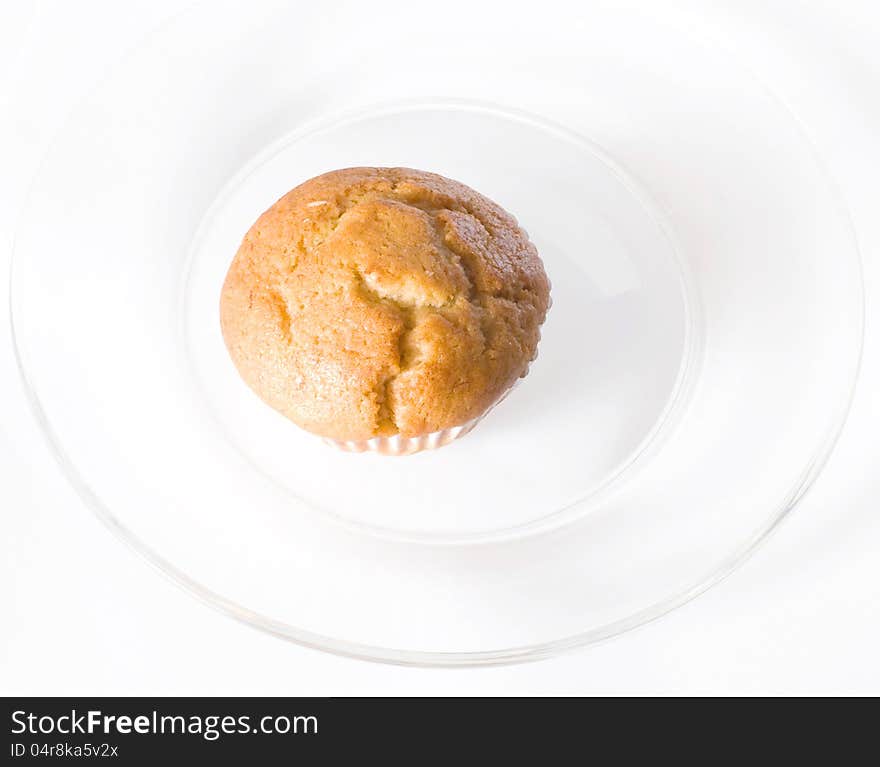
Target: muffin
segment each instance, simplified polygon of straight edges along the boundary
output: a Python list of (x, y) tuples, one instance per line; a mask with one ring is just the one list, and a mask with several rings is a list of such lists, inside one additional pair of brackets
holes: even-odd
[(542, 324), (550, 304), (549, 282), (535, 247), (513, 217), (496, 204), (465, 185), (435, 174), (404, 168), (363, 168), (332, 171), (300, 184), (265, 211), (247, 233), (226, 275), (220, 302), (221, 327), (229, 353), (242, 378), (262, 400), (301, 427), (347, 449), (401, 454), (444, 444), (466, 432), (528, 372), (529, 363), (535, 358)]

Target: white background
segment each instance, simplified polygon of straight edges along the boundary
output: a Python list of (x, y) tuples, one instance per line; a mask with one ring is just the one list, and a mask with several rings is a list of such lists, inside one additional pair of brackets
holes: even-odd
[[(880, 6), (871, 0), (669, 1), (670, 13), (686, 11), (731, 44), (804, 121), (851, 206), (863, 254), (868, 297), (868, 325), (863, 371), (851, 417), (828, 467), (798, 509), (760, 551), (724, 583), (666, 618), (612, 641), (553, 660), (523, 666), (464, 670), (407, 669), (343, 659), (298, 647), (236, 623), (199, 604), (129, 552), (89, 512), (59, 474), (28, 411), (15, 369), (5, 318), (0, 345), (0, 695), (183, 695), (880, 694), (880, 261)], [(73, 104), (129, 48), (186, 4), (169, 0), (0, 1), (0, 296), (6, 318), (7, 265), (17, 213), (46, 145)]]

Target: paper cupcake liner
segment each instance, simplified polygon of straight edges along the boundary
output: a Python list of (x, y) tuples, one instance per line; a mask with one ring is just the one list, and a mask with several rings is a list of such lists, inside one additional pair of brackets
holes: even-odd
[(356, 453), (369, 452), (390, 456), (403, 456), (444, 446), (466, 435), (498, 405), (522, 379), (518, 379), (481, 415), (461, 425), (425, 434), (406, 437), (399, 434), (387, 437), (376, 437), (366, 440), (336, 440), (325, 438), (325, 443), (343, 451)]
[(326, 443), (347, 452), (374, 452), (382, 455), (397, 456), (409, 455), (424, 450), (441, 447), (469, 433), (484, 416), (479, 417), (462, 425), (422, 435), (407, 437), (398, 434), (390, 437), (375, 437), (368, 440), (354, 440), (344, 441), (325, 439)]

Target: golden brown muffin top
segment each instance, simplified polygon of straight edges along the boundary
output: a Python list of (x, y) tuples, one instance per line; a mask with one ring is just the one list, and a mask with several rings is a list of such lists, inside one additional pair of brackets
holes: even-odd
[(293, 189), (264, 213), (247, 233), (226, 276), (221, 298), (221, 324), (227, 347), (243, 379), (264, 401), (310, 432), (338, 440), (359, 440), (396, 434), (415, 436), (467, 423), (490, 407), (527, 369), (536, 352), (541, 324), (549, 306), (549, 283), (534, 246), (510, 214), (469, 187), (438, 175), (404, 168), (351, 168), (320, 175)]

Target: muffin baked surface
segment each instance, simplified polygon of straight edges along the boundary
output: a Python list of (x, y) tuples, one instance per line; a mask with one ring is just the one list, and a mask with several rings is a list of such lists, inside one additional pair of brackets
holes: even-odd
[(245, 382), (268, 404), (308, 431), (336, 440), (360, 440), (389, 435), (416, 436), (460, 425), (481, 415), (523, 375), (536, 354), (540, 328), (549, 306), (549, 283), (537, 251), (513, 217), (495, 203), (466, 186), (438, 175), (404, 168), (350, 168), (317, 176), (292, 190), (261, 215), (244, 238), (225, 279), (220, 302), (222, 332), (232, 359)]

